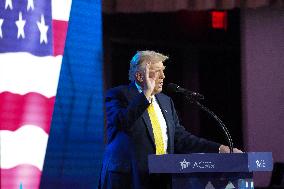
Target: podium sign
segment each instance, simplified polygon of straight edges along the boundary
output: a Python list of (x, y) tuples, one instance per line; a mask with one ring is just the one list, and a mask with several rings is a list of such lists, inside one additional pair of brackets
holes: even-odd
[(206, 153), (184, 154), (149, 155), (148, 159), (149, 171), (151, 174), (158, 173), (171, 173), (173, 176), (172, 182), (173, 188), (180, 189), (186, 188), (191, 189), (216, 189), (220, 188), (224, 189), (237, 188), (241, 188), (245, 189), (254, 188), (252, 178), (253, 172), (262, 171), (272, 171), (273, 167), (272, 154), (271, 152), (252, 152), (250, 153), (242, 153), (224, 154)]

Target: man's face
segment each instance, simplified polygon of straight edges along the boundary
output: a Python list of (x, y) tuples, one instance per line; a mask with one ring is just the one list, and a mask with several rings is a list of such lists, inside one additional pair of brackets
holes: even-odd
[(160, 93), (162, 90), (163, 85), (163, 81), (165, 77), (164, 70), (165, 70), (165, 66), (164, 66), (163, 62), (159, 62), (155, 63), (151, 63), (150, 65), (149, 72), (149, 77), (151, 78), (155, 78), (155, 74), (157, 74), (156, 80), (155, 81), (155, 85), (153, 93), (153, 95)]

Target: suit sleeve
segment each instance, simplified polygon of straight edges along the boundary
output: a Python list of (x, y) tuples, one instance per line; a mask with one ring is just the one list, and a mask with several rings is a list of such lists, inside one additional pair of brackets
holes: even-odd
[(109, 91), (108, 91), (105, 99), (106, 111), (108, 129), (112, 129), (111, 128), (124, 131), (130, 131), (135, 121), (142, 115), (149, 105), (149, 103), (143, 93), (139, 93), (131, 99), (129, 101), (123, 91), (124, 90), (117, 89), (113, 89)]
[(171, 99), (171, 103), (175, 128), (174, 142), (175, 144), (175, 153), (206, 153), (204, 152), (211, 153), (218, 153), (219, 151), (220, 144), (217, 143), (212, 141), (207, 140), (203, 138), (200, 138), (196, 136), (185, 130), (185, 128), (181, 125), (180, 125), (178, 117), (173, 103)]

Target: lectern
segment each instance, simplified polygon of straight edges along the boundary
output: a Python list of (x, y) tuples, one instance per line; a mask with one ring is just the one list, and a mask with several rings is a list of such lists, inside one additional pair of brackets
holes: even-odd
[(149, 170), (150, 174), (164, 173), (168, 173), (172, 174), (172, 185), (173, 189), (231, 189), (235, 188), (242, 189), (254, 189), (253, 176), (253, 172), (264, 171), (272, 171), (273, 167), (272, 152), (251, 152), (249, 153), (230, 153), (226, 154), (208, 153), (180, 154), (153, 155), (149, 155), (148, 162)]

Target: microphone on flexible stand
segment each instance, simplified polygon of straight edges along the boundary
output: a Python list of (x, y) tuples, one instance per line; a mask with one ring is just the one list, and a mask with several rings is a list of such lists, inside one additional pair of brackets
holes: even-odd
[(226, 138), (227, 141), (230, 149), (230, 153), (233, 153), (233, 142), (230, 134), (227, 128), (223, 122), (219, 119), (217, 115), (216, 115), (209, 109), (205, 106), (201, 104), (198, 100), (203, 100), (204, 98), (204, 96), (196, 92), (190, 91), (181, 87), (178, 85), (173, 83), (169, 83), (167, 87), (167, 91), (169, 92), (180, 93), (184, 95), (189, 101), (191, 103), (193, 103), (200, 107), (200, 108), (206, 112), (216, 120), (219, 124), (218, 124), (222, 129), (225, 134)]
[(203, 95), (196, 92), (191, 91), (181, 87), (178, 85), (173, 83), (169, 83), (167, 87), (167, 89), (169, 92), (173, 92), (180, 93), (185, 95), (189, 98), (193, 100), (203, 100), (204, 98), (204, 96)]

